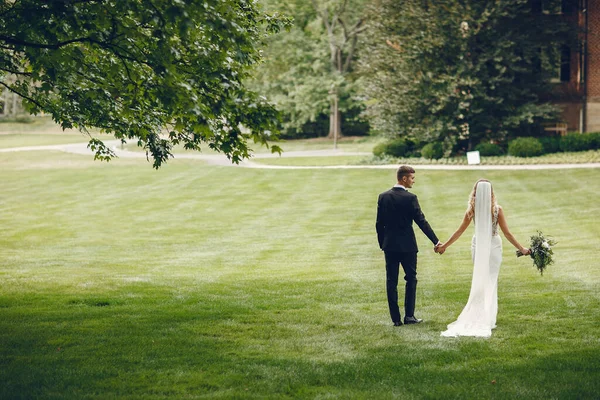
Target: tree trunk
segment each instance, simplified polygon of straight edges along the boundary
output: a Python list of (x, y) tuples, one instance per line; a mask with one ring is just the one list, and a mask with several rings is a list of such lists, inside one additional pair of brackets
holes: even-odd
[[(343, 17), (348, 1), (349, 0), (343, 0), (341, 5), (335, 11), (330, 20), (327, 8), (320, 9), (316, 0), (312, 0), (312, 3), (319, 16), (320, 16), (327, 31), (330, 53), (330, 60), (332, 71), (343, 79), (349, 70), (350, 66), (357, 43), (357, 38), (359, 33), (366, 29), (363, 25), (364, 20), (361, 18), (349, 29), (348, 29)], [(328, 138), (334, 138), (334, 149), (337, 145), (337, 139), (342, 137), (341, 121), (342, 122), (341, 114), (339, 110), (339, 95), (337, 91), (339, 87), (332, 87), (329, 94), (332, 95), (330, 113), (330, 125)], [(336, 29), (338, 23), (341, 27), (343, 35), (343, 39), (340, 44), (336, 36)], [(343, 51), (345, 49), (348, 51), (344, 58)]]
[(15, 116), (16, 116), (18, 112), (17, 103), (17, 96), (14, 92), (13, 94), (12, 103), (12, 115)]
[(333, 139), (335, 135), (335, 131), (337, 130), (337, 137), (338, 139), (342, 137), (341, 120), (342, 122), (341, 116), (341, 112), (339, 111), (337, 93), (331, 103), (330, 112), (330, 124), (328, 136), (329, 139)]

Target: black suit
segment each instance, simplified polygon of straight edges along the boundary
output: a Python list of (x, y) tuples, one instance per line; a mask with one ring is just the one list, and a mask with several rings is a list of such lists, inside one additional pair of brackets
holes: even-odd
[(395, 322), (400, 322), (400, 314), (398, 304), (398, 285), (399, 267), (401, 263), (405, 273), (406, 288), (405, 293), (405, 316), (410, 317), (414, 316), (417, 280), (416, 275), (418, 246), (412, 224), (413, 220), (434, 244), (438, 244), (438, 239), (421, 210), (418, 201), (417, 196), (399, 187), (395, 187), (379, 195), (378, 202), (376, 228), (380, 248), (384, 251), (386, 261), (387, 295), (391, 319)]

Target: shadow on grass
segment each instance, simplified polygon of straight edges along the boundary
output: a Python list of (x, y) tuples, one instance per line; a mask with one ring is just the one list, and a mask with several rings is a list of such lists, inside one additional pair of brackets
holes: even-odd
[(597, 380), (600, 351), (593, 340), (583, 341), (576, 349), (566, 347), (558, 338), (539, 336), (541, 332), (551, 332), (552, 320), (538, 322), (524, 330), (509, 321), (489, 340), (439, 338), (442, 323), (433, 322), (413, 327), (394, 328), (371, 315), (383, 300), (378, 295), (365, 293), (345, 281), (259, 282), (225, 286), (213, 284), (194, 286), (157, 286), (145, 283), (122, 287), (114, 295), (46, 296), (35, 301), (2, 299), (3, 311), (0, 326), (0, 398), (171, 398), (192, 397), (295, 398), (327, 396), (353, 398), (593, 398), (600, 388)]

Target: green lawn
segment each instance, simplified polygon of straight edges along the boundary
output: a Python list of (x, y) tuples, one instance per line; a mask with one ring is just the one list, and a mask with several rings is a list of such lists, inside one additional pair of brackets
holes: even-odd
[(251, 161), (255, 163), (267, 165), (288, 166), (327, 166), (350, 165), (355, 165), (368, 158), (364, 156), (346, 156), (341, 155), (337, 156), (324, 156), (302, 157), (286, 157), (264, 158), (252, 158)]
[(18, 119), (8, 119), (0, 118), (0, 134), (6, 134), (10, 133), (15, 134), (26, 134), (30, 133), (43, 134), (61, 133), (62, 131), (59, 125), (53, 122), (50, 117), (42, 117), (24, 116)]
[(78, 133), (73, 133), (69, 134), (8, 134), (0, 135), (0, 149), (12, 148), (30, 146), (38, 146), (55, 145), (87, 142), (91, 139), (84, 134)]
[[(312, 139), (284, 140), (271, 143), (280, 146), (285, 152), (298, 151), (323, 150), (333, 150), (334, 148), (333, 140), (325, 138), (314, 138)], [(349, 152), (365, 152), (370, 153), (375, 145), (383, 140), (382, 138), (373, 136), (354, 137), (343, 137), (338, 140), (337, 145), (338, 150)], [(256, 145), (255, 151), (258, 153), (263, 152), (270, 152), (270, 150), (263, 147), (258, 148)]]
[(190, 160), (172, 160), (157, 172), (144, 160), (117, 159), (108, 164), (66, 153), (0, 153), (0, 381), (0, 399), (24, 399), (341, 398), (570, 399), (597, 398), (600, 391), (600, 333), (598, 329), (600, 300), (600, 271), (598, 261), (600, 170), (514, 171), (420, 171), (414, 189), (433, 228), (444, 241), (459, 224), (472, 185), (480, 176), (491, 179), (514, 234), (523, 242), (538, 229), (557, 238), (556, 263), (541, 277), (527, 258), (516, 258), (506, 239), (500, 279), (498, 327), (490, 339), (442, 338), (438, 334), (455, 319), (467, 300), (471, 274), (469, 245), (472, 228), (443, 256), (436, 255), (421, 233), (417, 316), (426, 319), (422, 325), (392, 328), (385, 296), (383, 256), (377, 247), (374, 229), (377, 194), (393, 185), (395, 170), (269, 170), (206, 166)]
[[(86, 142), (90, 140), (88, 136), (75, 129), (63, 130), (48, 117), (29, 117), (29, 123), (11, 122), (7, 122), (0, 119), (0, 149), (30, 146), (42, 146)], [(107, 135), (101, 136), (107, 140), (114, 138)]]

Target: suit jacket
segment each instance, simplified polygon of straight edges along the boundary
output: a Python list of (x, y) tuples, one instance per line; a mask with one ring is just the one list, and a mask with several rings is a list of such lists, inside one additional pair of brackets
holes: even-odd
[(432, 241), (434, 245), (438, 243), (438, 239), (422, 212), (416, 195), (398, 187), (393, 187), (392, 189), (380, 194), (378, 200), (376, 228), (380, 248), (385, 251), (406, 252), (418, 252), (417, 242), (413, 228), (413, 220), (428, 238)]

